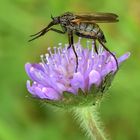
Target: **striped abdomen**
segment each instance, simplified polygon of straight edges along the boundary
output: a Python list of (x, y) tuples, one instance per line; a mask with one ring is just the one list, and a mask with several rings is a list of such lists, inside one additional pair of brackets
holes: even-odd
[(106, 42), (104, 35), (102, 31), (97, 24), (92, 24), (94, 23), (90, 24), (92, 23), (79, 23), (78, 25), (77, 23), (75, 30), (75, 34), (81, 37), (93, 39), (101, 39), (102, 42)]

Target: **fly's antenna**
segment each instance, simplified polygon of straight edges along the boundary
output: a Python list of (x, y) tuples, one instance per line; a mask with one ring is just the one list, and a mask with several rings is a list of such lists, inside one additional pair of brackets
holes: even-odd
[(54, 18), (52, 14), (51, 15), (51, 19), (54, 20)]

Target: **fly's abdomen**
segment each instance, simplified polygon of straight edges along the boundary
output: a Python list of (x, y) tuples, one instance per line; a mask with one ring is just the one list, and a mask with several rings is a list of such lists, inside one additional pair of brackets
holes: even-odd
[(94, 38), (92, 39), (96, 38), (97, 35), (100, 29), (98, 26), (99, 25), (87, 23), (79, 23), (81, 24), (77, 25), (76, 30), (76, 34), (79, 36), (87, 38)]

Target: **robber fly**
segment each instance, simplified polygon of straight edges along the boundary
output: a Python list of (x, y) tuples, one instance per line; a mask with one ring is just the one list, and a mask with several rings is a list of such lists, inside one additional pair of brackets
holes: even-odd
[[(102, 30), (100, 28), (98, 24), (96, 23), (103, 23), (116, 22), (118, 21), (118, 17), (116, 14), (112, 13), (98, 13), (80, 14), (75, 14), (70, 12), (66, 12), (60, 16), (55, 17), (51, 16), (52, 20), (48, 25), (48, 26), (43, 29), (37, 33), (32, 35), (31, 34), (32, 39), (28, 40), (31, 41), (42, 36), (48, 32), (49, 31), (53, 31), (62, 34), (68, 33), (69, 46), (68, 48), (72, 47), (73, 50), (76, 58), (76, 70), (77, 72), (78, 64), (78, 57), (74, 47), (73, 34), (75, 34), (80, 37), (91, 39), (93, 39), (95, 44), (95, 51), (98, 55), (98, 52), (96, 44), (96, 40), (103, 46), (105, 50), (109, 52), (114, 58), (116, 62), (117, 70), (118, 68), (118, 63), (117, 59), (113, 53), (103, 44), (106, 43), (106, 40)], [(59, 30), (51, 27), (54, 25), (58, 25), (56, 24), (60, 24), (62, 30)]]

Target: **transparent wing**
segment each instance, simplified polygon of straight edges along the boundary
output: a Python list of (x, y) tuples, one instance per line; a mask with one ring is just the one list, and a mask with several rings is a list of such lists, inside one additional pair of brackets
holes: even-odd
[(75, 14), (75, 19), (71, 21), (74, 22), (86, 22), (90, 23), (88, 22), (93, 23), (91, 22), (95, 23), (99, 23), (114, 22), (118, 22), (119, 20), (118, 19), (118, 15), (117, 15), (113, 13), (85, 13), (87, 14), (83, 13), (85, 14)]

